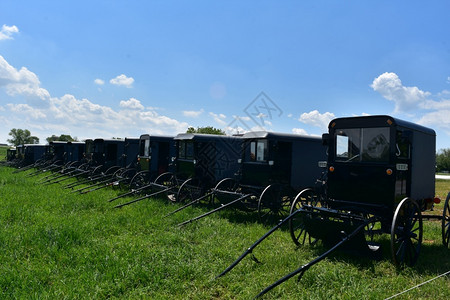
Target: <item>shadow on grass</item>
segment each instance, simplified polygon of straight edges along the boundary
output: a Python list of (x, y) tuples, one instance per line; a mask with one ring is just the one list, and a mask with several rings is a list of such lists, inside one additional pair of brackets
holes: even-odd
[[(376, 265), (380, 262), (390, 263), (397, 273), (401, 273), (407, 271), (411, 271), (417, 274), (435, 276), (442, 274), (450, 270), (450, 262), (449, 258), (450, 250), (440, 243), (426, 244), (422, 243), (418, 259), (415, 265), (412, 266), (396, 267), (392, 259), (391, 252), (389, 235), (387, 233), (377, 241), (380, 245), (381, 256), (375, 257), (371, 257), (362, 252), (356, 250), (340, 249), (330, 254), (327, 258), (335, 261), (353, 265), (360, 270), (375, 270)], [(313, 246), (301, 246), (296, 249), (296, 251), (301, 251), (303, 247), (307, 247), (317, 257), (329, 249), (320, 242)]]

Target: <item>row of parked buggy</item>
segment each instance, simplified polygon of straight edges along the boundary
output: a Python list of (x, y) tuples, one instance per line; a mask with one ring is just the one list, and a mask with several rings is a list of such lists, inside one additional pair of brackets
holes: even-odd
[(260, 131), (231, 136), (184, 133), (176, 136), (157, 136), (145, 134), (138, 138), (87, 140), (83, 142), (51, 142), (47, 145), (24, 145), (8, 151), (6, 164), (18, 167), (18, 171), (33, 170), (30, 175), (47, 174), (39, 180), (45, 184), (63, 183), (71, 178), (76, 178), (63, 186), (76, 192), (85, 193), (108, 187), (125, 187), (127, 191), (110, 200), (129, 199), (115, 207), (121, 207), (157, 196), (180, 204), (172, 214), (195, 204), (206, 203), (214, 208), (210, 211), (179, 224), (181, 226), (212, 214), (228, 207), (237, 207), (244, 210), (257, 212), (261, 221), (276, 224), (273, 228), (247, 250), (219, 276), (226, 274), (273, 232), (287, 224), (294, 244), (301, 245), (321, 240), (328, 250), (310, 263), (301, 267), (262, 291), (262, 295), (279, 284), (297, 274), (302, 275), (305, 271), (337, 249), (357, 250), (373, 257), (380, 256), (380, 244), (375, 243), (375, 236), (386, 233), (391, 235), (391, 252), (394, 263), (398, 265), (413, 265), (417, 260), (422, 243), (423, 219), (436, 219), (442, 222), (442, 242), (448, 249), (450, 237), (450, 192), (446, 199), (442, 214), (429, 213), (440, 200), (435, 197), (435, 132), (431, 129), (385, 115), (341, 118), (330, 121), (328, 133), (318, 137)]

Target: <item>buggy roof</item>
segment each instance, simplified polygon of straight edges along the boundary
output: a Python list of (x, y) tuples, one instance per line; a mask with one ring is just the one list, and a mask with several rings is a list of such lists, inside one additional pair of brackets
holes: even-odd
[(220, 135), (210, 134), (190, 133), (181, 133), (174, 137), (174, 140), (189, 140), (208, 141), (212, 141), (228, 139), (238, 139), (241, 137), (234, 136)]
[(171, 136), (155, 135), (149, 134), (142, 134), (140, 137), (140, 139), (149, 139), (158, 141), (159, 140), (173, 140), (174, 138), (175, 137)]
[(28, 147), (45, 147), (48, 145), (38, 144), (25, 144), (21, 146)]
[(246, 133), (241, 137), (244, 139), (262, 139), (283, 140), (303, 140), (301, 139), (308, 140), (321, 140), (321, 137), (310, 136), (304, 135), (295, 134), (283, 133), (276, 132), (260, 131), (256, 131), (252, 132), (248, 132)]
[(105, 142), (120, 143), (124, 142), (124, 140), (122, 139), (108, 139), (98, 138), (93, 141), (96, 143), (101, 142)]
[(349, 117), (339, 118), (332, 120), (329, 124), (329, 129), (336, 128), (350, 128), (383, 127), (390, 126), (389, 121), (396, 126), (402, 127), (428, 134), (432, 135), (436, 135), (434, 130), (423, 126), (399, 119), (386, 115), (374, 115), (372, 116), (365, 116)]
[(69, 142), (65, 141), (52, 141), (48, 143), (50, 144), (48, 145), (62, 144), (66, 144)]
[(69, 144), (76, 145), (84, 145), (85, 143), (86, 142), (73, 141), (72, 142), (68, 142)]

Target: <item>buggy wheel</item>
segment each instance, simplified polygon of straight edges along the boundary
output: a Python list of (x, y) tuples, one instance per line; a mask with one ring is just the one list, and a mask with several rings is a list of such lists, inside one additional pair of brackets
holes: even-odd
[[(231, 178), (225, 178), (218, 182), (214, 188), (215, 191), (236, 192), (238, 188), (238, 184), (237, 184), (236, 180), (235, 180)], [(219, 203), (227, 203), (235, 199), (236, 199), (236, 195), (228, 194), (217, 192), (211, 200), (212, 203), (216, 198)]]
[(142, 171), (137, 173), (136, 173), (131, 180), (130, 185), (130, 189), (133, 190), (140, 188), (149, 184), (149, 171)]
[(97, 165), (99, 166), (94, 167), (91, 173), (91, 175), (100, 174), (103, 167), (103, 165)]
[(448, 247), (449, 249), (450, 243), (449, 244), (450, 237), (450, 191), (449, 194), (448, 194), (444, 205), (442, 221), (442, 239), (444, 246)]
[(177, 193), (176, 200), (177, 202), (184, 203), (188, 201), (194, 200), (203, 196), (203, 190), (201, 186), (200, 181), (196, 178), (190, 178), (185, 181), (182, 184), (179, 189)]
[[(310, 236), (306, 229), (301, 214), (298, 214), (290, 219), (289, 220), (289, 228), (291, 237), (293, 241), (297, 246), (301, 246), (307, 243), (313, 246), (318, 240)], [(318, 196), (314, 192), (310, 187), (301, 191), (295, 198), (291, 206), (290, 213), (291, 214), (303, 207), (303, 206), (308, 205), (316, 207), (321, 206)]]
[(411, 266), (414, 265), (418, 258), (420, 251), (422, 240), (423, 230), (422, 217), (420, 209), (417, 203), (413, 200), (409, 198), (405, 198), (400, 202), (395, 211), (391, 228), (391, 252), (394, 263), (398, 266), (407, 265)]
[[(160, 174), (154, 181), (155, 184), (162, 186), (167, 189), (175, 187), (178, 184), (176, 176), (171, 172), (167, 172)], [(176, 202), (176, 192), (174, 192), (173, 189), (169, 190), (165, 193), (168, 200), (172, 202)]]
[(114, 174), (117, 171), (121, 169), (121, 167), (117, 166), (113, 166), (109, 168), (103, 173), (106, 175)]
[(261, 194), (258, 201), (258, 214), (261, 222), (266, 223), (273, 221), (277, 221), (281, 220), (285, 218), (289, 215), (292, 199), (292, 194), (288, 187), (281, 185), (277, 184), (273, 184), (266, 187)]
[(113, 186), (120, 186), (121, 189), (124, 185), (129, 185), (129, 184), (136, 173), (136, 169), (132, 168), (121, 168), (115, 172), (113, 178), (114, 176), (115, 181), (113, 184)]

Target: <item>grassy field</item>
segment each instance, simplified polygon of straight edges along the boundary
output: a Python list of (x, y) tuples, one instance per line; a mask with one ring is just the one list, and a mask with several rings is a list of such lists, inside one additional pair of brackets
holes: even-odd
[[(163, 216), (177, 207), (160, 199), (145, 200), (118, 210), (106, 201), (119, 192), (110, 188), (83, 195), (73, 194), (56, 184), (47, 186), (39, 183), (39, 177), (28, 177), (26, 173), (13, 173), (13, 169), (0, 167), (0, 220), (2, 227), (0, 234), (0, 298), (57, 298), (84, 299), (88, 298), (211, 299), (250, 299), (268, 285), (311, 260), (325, 250), (321, 246), (296, 248), (290, 238), (288, 230), (281, 230), (262, 243), (253, 253), (261, 263), (256, 263), (249, 257), (223, 278), (214, 279), (249, 246), (270, 228), (259, 224), (255, 215), (230, 209), (180, 228), (176, 224), (206, 211), (205, 207), (190, 208), (168, 218)], [(424, 241), (419, 261), (414, 267), (397, 270), (391, 262), (389, 251), (389, 236), (382, 236), (380, 240), (384, 248), (383, 259), (378, 261), (337, 253), (310, 269), (299, 282), (293, 278), (266, 294), (265, 299), (384, 299), (437, 276), (450, 270), (450, 251), (442, 246), (440, 222), (425, 221), (424, 226)], [(403, 295), (397, 299), (450, 299), (450, 276), (437, 279)], [(450, 181), (436, 181), (437, 195), (444, 199), (450, 188)], [(436, 209), (436, 213), (442, 214), (441, 203)]]
[(0, 161), (4, 160), (6, 156), (6, 153), (8, 148), (6, 147), (0, 146)]

